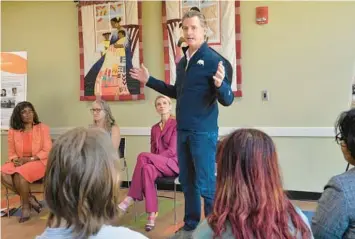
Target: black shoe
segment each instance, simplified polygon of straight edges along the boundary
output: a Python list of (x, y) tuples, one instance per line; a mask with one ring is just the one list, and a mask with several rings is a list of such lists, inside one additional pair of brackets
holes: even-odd
[(19, 223), (23, 223), (29, 220), (30, 218), (30, 216), (26, 217), (22, 217), (22, 215), (19, 220)]

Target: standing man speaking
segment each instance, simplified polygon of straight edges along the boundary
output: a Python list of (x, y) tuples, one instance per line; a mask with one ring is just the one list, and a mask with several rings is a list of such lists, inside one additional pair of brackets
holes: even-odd
[(218, 135), (218, 102), (225, 106), (231, 105), (234, 99), (230, 83), (226, 76), (224, 59), (216, 52), (209, 47), (205, 40), (207, 25), (204, 15), (197, 11), (189, 11), (183, 16), (182, 21), (183, 35), (189, 47), (183, 48), (184, 55), (176, 67), (176, 81), (174, 85), (167, 84), (150, 76), (148, 69), (142, 64), (140, 68), (133, 68), (130, 73), (132, 77), (144, 83), (149, 87), (167, 96), (177, 100), (176, 111), (177, 129), (178, 133), (177, 140), (178, 161), (180, 172), (179, 178), (185, 198), (185, 207), (184, 226), (172, 238), (189, 238), (200, 221), (201, 213), (201, 205), (200, 196), (204, 197), (204, 210), (205, 216), (210, 215), (213, 205), (215, 190), (215, 158)]

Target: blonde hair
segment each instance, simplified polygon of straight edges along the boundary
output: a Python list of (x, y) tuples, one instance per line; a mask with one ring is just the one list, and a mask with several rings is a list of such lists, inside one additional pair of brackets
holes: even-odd
[(172, 102), (170, 98), (164, 95), (161, 95), (157, 96), (154, 102), (155, 107), (158, 100), (164, 98), (162, 99), (166, 99), (169, 103), (171, 106), (172, 104)]
[[(169, 103), (170, 107), (172, 104), (171, 98), (168, 97), (164, 95), (160, 95), (158, 96), (157, 96), (154, 102), (154, 106), (156, 107), (157, 101), (160, 99), (166, 99)], [(174, 116), (172, 112), (170, 112), (170, 118), (174, 118), (174, 119), (176, 118), (175, 115)]]
[[(102, 109), (106, 112), (105, 117), (105, 128), (107, 131), (111, 131), (112, 127), (113, 126), (117, 123), (116, 122), (112, 114), (109, 104), (105, 101), (101, 99), (97, 99), (99, 100), (96, 100), (92, 103), (96, 103), (100, 105)], [(95, 125), (95, 120), (94, 123), (93, 121), (94, 125)]]
[(76, 128), (63, 134), (56, 140), (50, 153), (45, 175), (44, 184), (45, 199), (50, 211), (47, 225), (51, 227), (60, 227), (64, 219), (68, 228), (72, 227), (76, 238), (88, 237), (97, 233), (104, 224), (117, 216), (118, 212), (117, 208), (119, 188), (119, 170), (116, 163), (118, 159), (117, 153), (112, 146), (111, 139), (103, 129), (97, 128)]

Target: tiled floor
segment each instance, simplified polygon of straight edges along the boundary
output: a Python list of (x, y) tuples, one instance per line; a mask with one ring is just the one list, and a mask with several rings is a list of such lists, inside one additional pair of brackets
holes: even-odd
[[(157, 219), (157, 224), (155, 229), (148, 233), (144, 231), (144, 225), (147, 217), (143, 214), (144, 210), (144, 202), (137, 203), (135, 208), (131, 207), (128, 213), (126, 214), (117, 221), (117, 224), (126, 226), (132, 229), (140, 232), (144, 234), (149, 238), (158, 239), (166, 238), (174, 233), (174, 231), (182, 225), (184, 205), (183, 204), (183, 195), (180, 193), (177, 194), (177, 225), (174, 225), (173, 199), (159, 198), (159, 215)], [(48, 209), (45, 209), (39, 214), (33, 211), (31, 219), (25, 223), (21, 224), (18, 223), (18, 217), (14, 216), (9, 218), (5, 217), (1, 218), (1, 239), (11, 239), (15, 238), (32, 239), (37, 235), (42, 233), (46, 225), (46, 221), (48, 213)], [(316, 202), (293, 201), (293, 202), (303, 210), (314, 211), (316, 207)], [(19, 197), (16, 196), (11, 199), (13, 205), (19, 205)], [(159, 191), (159, 195), (172, 196), (172, 192)], [(4, 208), (5, 206), (4, 190), (2, 190), (2, 203), (1, 207)], [(137, 221), (134, 220), (135, 211), (143, 215), (137, 217)], [(127, 190), (123, 189), (122, 192), (122, 197), (126, 194)], [(42, 198), (42, 195), (37, 195), (38, 199)]]

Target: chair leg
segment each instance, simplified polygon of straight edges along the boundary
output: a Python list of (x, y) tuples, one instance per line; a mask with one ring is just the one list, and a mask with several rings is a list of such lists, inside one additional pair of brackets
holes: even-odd
[(126, 167), (126, 176), (128, 188), (130, 188), (129, 176), (128, 171), (128, 167)]
[(7, 212), (7, 217), (9, 218), (10, 217), (10, 213), (9, 200), (8, 195), (9, 191), (8, 193), (8, 188), (6, 188), (6, 196), (5, 194), (6, 198), (6, 202)]
[(349, 169), (350, 163), (348, 163), (345, 171), (348, 171)]
[(134, 219), (136, 223), (137, 221), (137, 212), (136, 205), (136, 201), (134, 201), (133, 205), (134, 215)]
[(176, 215), (176, 185), (174, 181), (174, 225), (178, 224), (177, 223), (176, 220), (177, 222)]

